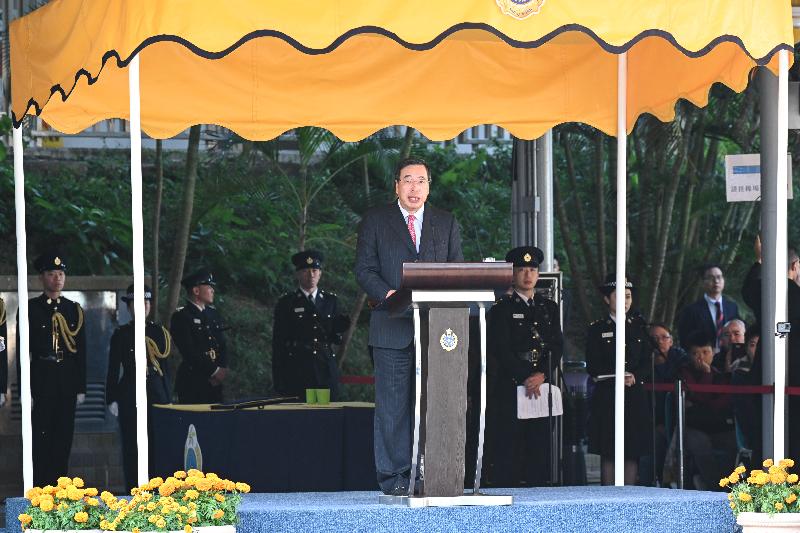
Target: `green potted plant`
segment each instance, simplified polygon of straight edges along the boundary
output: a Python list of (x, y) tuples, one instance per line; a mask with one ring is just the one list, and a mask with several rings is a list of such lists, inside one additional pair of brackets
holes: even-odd
[(764, 470), (760, 469), (752, 470), (747, 476), (745, 467), (739, 466), (728, 476), (720, 480), (719, 485), (730, 489), (728, 496), (730, 507), (743, 529), (743, 533), (756, 533), (776, 531), (800, 533), (800, 505), (798, 499), (800, 492), (797, 474), (788, 472), (794, 465), (793, 459), (784, 459), (775, 464), (770, 458), (763, 462)]

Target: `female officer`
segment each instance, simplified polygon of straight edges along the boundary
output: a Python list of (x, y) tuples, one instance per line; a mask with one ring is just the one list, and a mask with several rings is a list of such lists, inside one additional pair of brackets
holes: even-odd
[[(586, 354), (587, 372), (595, 379), (595, 388), (591, 402), (588, 432), (589, 436), (589, 452), (601, 455), (601, 481), (604, 486), (614, 484), (614, 422), (615, 324), (617, 319), (615, 315), (616, 295), (615, 273), (607, 275), (606, 282), (599, 288), (609, 313), (606, 317), (591, 324), (588, 329), (586, 341)], [(625, 355), (625, 392), (624, 409), (625, 425), (624, 472), (625, 484), (636, 484), (639, 458), (647, 453), (649, 444), (649, 425), (647, 396), (641, 384), (650, 375), (645, 320), (640, 316), (629, 313), (632, 301), (633, 284), (626, 280), (625, 293), (625, 334), (626, 338)]]
[[(110, 343), (109, 362), (106, 389), (106, 399), (109, 411), (114, 416), (119, 417), (123, 456), (123, 466), (127, 490), (137, 486), (137, 443), (134, 332), (134, 320), (117, 328), (112, 336)], [(171, 404), (171, 394), (165, 359), (171, 351), (171, 335), (162, 325), (147, 320), (146, 327), (147, 370), (146, 378), (147, 404)], [(134, 288), (131, 284), (122, 299), (127, 304), (130, 314), (134, 317)], [(145, 319), (149, 315), (152, 296), (152, 290), (145, 285)], [(153, 457), (152, 450), (148, 456)]]

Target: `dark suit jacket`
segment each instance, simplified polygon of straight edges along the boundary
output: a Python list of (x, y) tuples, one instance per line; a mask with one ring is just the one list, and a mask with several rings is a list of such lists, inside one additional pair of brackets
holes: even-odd
[[(463, 262), (460, 233), (457, 223), (451, 214), (425, 204), (419, 255), (412, 242), (405, 221), (396, 201), (391, 204), (375, 208), (366, 213), (359, 227), (354, 273), (359, 284), (371, 301), (382, 302), (389, 290), (399, 289), (403, 262)], [(370, 322), (369, 344), (376, 347), (400, 349), (410, 345), (413, 339), (413, 320), (409, 317), (390, 317), (388, 311), (377, 309), (372, 311)]]
[[(678, 329), (681, 346), (688, 351), (687, 340), (698, 330), (703, 332), (705, 338), (713, 340), (716, 339), (716, 333), (717, 329), (709, 311), (708, 304), (703, 296), (697, 301), (688, 305), (681, 311), (679, 320)], [(723, 295), (722, 300), (722, 306), (725, 324), (731, 320), (740, 318), (737, 304)]]

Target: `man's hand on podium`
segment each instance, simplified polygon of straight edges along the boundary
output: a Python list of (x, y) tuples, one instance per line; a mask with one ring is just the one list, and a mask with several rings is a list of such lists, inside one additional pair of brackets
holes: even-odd
[(529, 398), (533, 397), (538, 399), (541, 393), (539, 389), (541, 384), (544, 382), (545, 377), (542, 372), (536, 372), (530, 376), (525, 380), (524, 384), (526, 388), (526, 396)]

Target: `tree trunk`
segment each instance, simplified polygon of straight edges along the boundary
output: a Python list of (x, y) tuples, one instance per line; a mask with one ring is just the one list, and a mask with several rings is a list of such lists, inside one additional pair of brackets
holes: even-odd
[(600, 268), (600, 278), (604, 279), (606, 275), (607, 258), (606, 255), (606, 237), (605, 226), (606, 212), (604, 188), (605, 179), (604, 166), (604, 144), (605, 136), (602, 132), (598, 130), (595, 137), (595, 182), (596, 192), (597, 214), (596, 226), (597, 230), (597, 239), (598, 261)]
[(167, 305), (168, 316), (166, 321), (169, 325), (172, 311), (176, 308), (180, 294), (181, 284), (191, 228), (195, 186), (196, 186), (199, 153), (200, 133), (200, 125), (193, 125), (190, 130), (187, 150), (185, 184), (182, 204), (182, 208), (177, 230), (175, 234), (175, 244), (173, 249), (169, 281), (169, 293)]
[(578, 193), (577, 179), (575, 170), (573, 157), (568, 135), (564, 133), (561, 137), (564, 150), (567, 170), (567, 176), (569, 180), (570, 188), (572, 189), (575, 202), (575, 215), (577, 219), (577, 230), (582, 252), (584, 256), (584, 264), (589, 265), (589, 272), (592, 276), (592, 280), (595, 285), (599, 286), (601, 281), (597, 274), (597, 269), (590, 266), (597, 265), (589, 243), (580, 195)]
[(360, 290), (350, 314), (350, 325), (343, 336), (338, 364), (339, 368), (341, 369), (346, 358), (351, 341), (359, 321), (360, 316), (367, 299), (367, 294)]
[(159, 322), (159, 272), (160, 267), (159, 262), (159, 252), (161, 208), (163, 189), (163, 157), (162, 153), (163, 145), (163, 141), (157, 138), (156, 142), (155, 161), (156, 189), (153, 222), (153, 253), (151, 274), (152, 276), (152, 304), (151, 309), (153, 321)]

